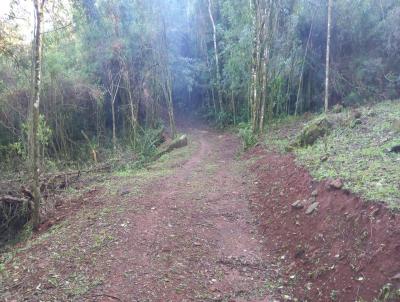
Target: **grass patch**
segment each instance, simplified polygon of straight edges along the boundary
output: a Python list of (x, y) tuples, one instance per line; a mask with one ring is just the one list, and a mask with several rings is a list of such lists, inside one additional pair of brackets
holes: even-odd
[[(314, 145), (304, 148), (299, 148), (295, 150), (298, 163), (307, 167), (314, 178), (321, 180), (329, 178), (339, 178), (344, 180), (346, 188), (370, 201), (383, 201), (392, 209), (400, 209), (400, 154), (387, 152), (392, 147), (400, 144), (400, 134), (394, 126), (395, 122), (400, 116), (400, 101), (387, 101), (371, 107), (365, 107), (357, 109), (361, 113), (360, 124), (354, 125), (351, 111), (346, 111), (339, 114), (329, 114), (330, 118), (336, 121), (334, 128), (325, 138), (317, 141)], [(267, 144), (276, 151), (283, 151), (302, 128), (303, 121), (299, 121), (291, 121), (287, 124), (271, 130), (267, 137)], [(329, 159), (325, 161), (320, 161), (325, 155)]]
[(67, 296), (71, 298), (84, 295), (88, 292), (93, 288), (103, 283), (103, 279), (99, 278), (91, 280), (83, 274), (81, 273), (72, 273), (68, 278), (63, 287), (64, 291), (67, 295)]
[(307, 116), (290, 116), (283, 118), (275, 120), (269, 125), (268, 125), (265, 137), (265, 143), (270, 150), (281, 153), (286, 153), (288, 147), (297, 135), (309, 121), (315, 117), (315, 115), (309, 115)]

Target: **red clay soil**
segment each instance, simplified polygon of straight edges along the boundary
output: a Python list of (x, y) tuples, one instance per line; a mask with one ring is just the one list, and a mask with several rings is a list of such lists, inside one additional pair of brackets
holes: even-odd
[[(127, 215), (126, 220), (134, 222), (135, 227), (125, 234), (125, 238), (113, 253), (113, 257), (118, 260), (108, 273), (107, 285), (96, 290), (102, 292), (106, 292), (124, 301), (223, 301), (238, 302), (242, 301), (265, 302), (269, 301), (264, 284), (268, 277), (268, 263), (262, 252), (263, 246), (263, 237), (259, 235), (246, 199), (246, 183), (242, 181), (242, 175), (236, 168), (235, 155), (239, 149), (239, 141), (231, 135), (219, 134), (204, 130), (192, 132), (192, 136), (199, 144), (199, 148), (193, 155), (173, 176), (162, 179), (149, 185), (140, 203), (149, 209), (148, 213)], [(113, 298), (104, 297), (99, 301), (113, 301)]]
[[(382, 205), (374, 203), (367, 203), (349, 192), (332, 188), (327, 182), (315, 182), (305, 169), (296, 165), (293, 156), (270, 153), (260, 148), (256, 148), (245, 156), (259, 158), (251, 168), (258, 180), (258, 190), (251, 196), (251, 205), (268, 240), (264, 252), (275, 258), (275, 263), (280, 263), (282, 280), (295, 291), (293, 295), (301, 301), (373, 301), (378, 297), (382, 301), (400, 301), (400, 214), (388, 210)], [(312, 202), (319, 202), (318, 208), (310, 215), (304, 214)], [(305, 208), (297, 209), (292, 206), (299, 199)], [(311, 197), (317, 193), (316, 198)]]
[[(160, 166), (149, 167), (148, 171), (136, 177), (117, 178), (82, 197), (82, 207), (78, 206), (76, 213), (68, 208), (61, 224), (54, 226), (14, 254), (6, 256), (7, 262), (2, 268), (5, 278), (0, 280), (0, 301), (77, 301), (176, 302), (180, 301), (213, 302), (338, 301), (373, 301), (385, 284), (390, 283), (398, 287), (400, 280), (390, 279), (400, 272), (400, 226), (399, 215), (388, 212), (383, 206), (365, 203), (347, 192), (327, 188), (325, 183), (315, 183), (306, 171), (295, 164), (292, 156), (272, 154), (258, 147), (239, 158), (240, 141), (231, 134), (221, 134), (208, 130), (193, 129), (189, 131), (191, 142), (198, 147), (190, 156), (177, 163), (173, 158), (165, 159), (163, 168), (167, 173), (150, 177)], [(318, 190), (316, 200), (321, 204), (310, 216), (305, 214), (313, 190)], [(302, 209), (293, 209), (291, 203), (307, 199)], [(137, 182), (144, 183), (138, 190)]]
[[(130, 179), (112, 182), (112, 187), (97, 191), (78, 213), (67, 218), (52, 232), (54, 227), (17, 253), (5, 266), (6, 278), (2, 284), (0, 277), (0, 300), (11, 301), (160, 301), (196, 301), (265, 302), (270, 301), (269, 290), (275, 266), (268, 261), (268, 256), (263, 253), (265, 238), (259, 231), (249, 207), (247, 197), (253, 185), (245, 180), (241, 164), (236, 158), (241, 142), (231, 134), (221, 134), (211, 131), (195, 129), (189, 132), (192, 142), (198, 146), (189, 159), (178, 163), (170, 163), (166, 158), (164, 165), (170, 166), (168, 174), (149, 179), (138, 193), (135, 184), (158, 168), (151, 167), (140, 179)], [(129, 194), (114, 194), (125, 191)]]

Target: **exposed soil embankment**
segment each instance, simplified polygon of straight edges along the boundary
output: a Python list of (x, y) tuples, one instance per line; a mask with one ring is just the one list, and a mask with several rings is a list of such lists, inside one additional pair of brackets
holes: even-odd
[(292, 155), (280, 155), (257, 148), (246, 154), (248, 158), (258, 158), (251, 167), (251, 172), (256, 174), (258, 190), (251, 196), (253, 212), (257, 215), (268, 242), (265, 253), (273, 255), (275, 263), (281, 263), (281, 276), (284, 284), (293, 287), (295, 297), (303, 301), (374, 301), (375, 297), (383, 301), (399, 301), (400, 275), (400, 214), (390, 211), (380, 204), (366, 202), (344, 190), (334, 188), (336, 184), (314, 181), (306, 170), (296, 165)]

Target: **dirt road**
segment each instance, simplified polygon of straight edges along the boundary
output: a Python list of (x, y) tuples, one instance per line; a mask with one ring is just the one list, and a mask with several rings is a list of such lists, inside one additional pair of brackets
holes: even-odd
[(203, 130), (193, 131), (191, 137), (198, 146), (193, 155), (173, 175), (162, 178), (148, 185), (142, 199), (131, 201), (135, 203), (139, 202), (148, 210), (140, 214), (133, 213), (125, 216), (127, 221), (132, 222), (129, 229), (120, 233), (118, 247), (112, 251), (115, 261), (108, 271), (107, 280), (101, 288), (102, 292), (109, 293), (125, 301), (265, 301), (265, 284), (268, 279), (266, 265), (262, 258), (263, 237), (258, 236), (249, 208), (246, 196), (246, 183), (240, 172), (240, 166), (235, 159), (239, 144), (238, 140), (229, 135), (220, 135)]
[(191, 148), (163, 159), (144, 172), (133, 175), (118, 175), (103, 186), (98, 186), (84, 194), (83, 198), (87, 203), (83, 210), (33, 241), (32, 245), (20, 250), (7, 265), (9, 279), (5, 281), (3, 295), (7, 301), (19, 301), (24, 298), (30, 301), (240, 301), (271, 301), (268, 297), (270, 267), (263, 257), (264, 236), (258, 234), (257, 227), (249, 208), (248, 194), (252, 187), (251, 180), (244, 176), (244, 166), (237, 157), (240, 146), (240, 141), (231, 134), (220, 134), (206, 130), (194, 130), (190, 132)]
[(189, 130), (190, 146), (167, 154), (146, 169), (121, 171), (108, 175), (86, 190), (68, 193), (59, 213), (67, 216), (47, 231), (0, 256), (0, 301), (136, 301), (145, 302), (218, 301), (223, 302), (324, 301), (400, 301), (400, 214), (387, 210), (383, 204), (366, 202), (345, 190), (333, 189), (329, 182), (315, 182), (305, 169), (296, 165), (294, 155), (271, 153), (259, 146), (239, 157), (240, 142), (234, 135), (198, 128)]

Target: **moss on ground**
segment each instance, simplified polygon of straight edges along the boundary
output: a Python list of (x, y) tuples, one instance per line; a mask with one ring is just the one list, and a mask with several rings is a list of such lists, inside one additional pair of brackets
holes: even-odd
[[(336, 114), (330, 114), (330, 118), (336, 121), (333, 130), (323, 139), (319, 139), (312, 146), (294, 149), (298, 163), (307, 167), (312, 175), (318, 180), (330, 178), (339, 178), (343, 180), (346, 188), (370, 201), (383, 201), (391, 208), (400, 210), (400, 154), (388, 152), (391, 147), (400, 144), (400, 134), (396, 129), (396, 122), (400, 116), (400, 101), (387, 101), (371, 107), (365, 107), (357, 109), (361, 114), (358, 123), (354, 124), (354, 112), (349, 110)], [(302, 129), (305, 121), (291, 119), (288, 123), (272, 128), (267, 137), (267, 145), (276, 151), (283, 151)]]
[(294, 147), (303, 147), (312, 145), (319, 139), (329, 134), (329, 132), (332, 126), (327, 116), (323, 115), (324, 116), (319, 117), (307, 124), (297, 137), (295, 141), (292, 145)]
[(282, 153), (286, 153), (289, 147), (295, 140), (301, 131), (314, 116), (310, 115), (306, 117), (304, 116), (290, 116), (283, 118), (275, 120), (268, 126), (265, 139), (265, 143), (269, 149), (273, 151)]

